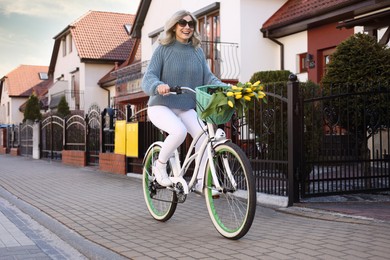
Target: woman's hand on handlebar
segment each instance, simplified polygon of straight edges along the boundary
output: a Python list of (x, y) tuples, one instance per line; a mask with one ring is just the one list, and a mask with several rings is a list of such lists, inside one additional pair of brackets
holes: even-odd
[(157, 88), (157, 93), (161, 95), (168, 95), (170, 93), (170, 89), (169, 85), (165, 84), (160, 84), (162, 85), (158, 85)]

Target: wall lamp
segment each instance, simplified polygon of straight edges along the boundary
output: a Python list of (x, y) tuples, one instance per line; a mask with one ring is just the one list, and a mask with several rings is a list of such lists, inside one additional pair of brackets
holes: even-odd
[(314, 57), (312, 54), (307, 53), (306, 58), (306, 67), (309, 68), (315, 68), (315, 64)]

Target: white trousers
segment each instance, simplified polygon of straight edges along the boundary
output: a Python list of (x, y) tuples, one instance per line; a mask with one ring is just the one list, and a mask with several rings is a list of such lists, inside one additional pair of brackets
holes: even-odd
[[(188, 110), (172, 109), (165, 106), (150, 106), (147, 111), (150, 121), (158, 128), (169, 134), (164, 141), (162, 148), (159, 155), (159, 161), (163, 163), (167, 162), (173, 153), (184, 141), (188, 133), (194, 138), (202, 131), (204, 124), (198, 117), (196, 111), (192, 109)], [(203, 136), (198, 142), (195, 147), (195, 151), (197, 151), (202, 143), (205, 136)], [(201, 169), (203, 169), (203, 164), (206, 158), (202, 158)]]

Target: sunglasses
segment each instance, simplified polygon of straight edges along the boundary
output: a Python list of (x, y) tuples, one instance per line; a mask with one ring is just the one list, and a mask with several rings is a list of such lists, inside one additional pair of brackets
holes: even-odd
[(192, 21), (187, 21), (184, 19), (182, 19), (178, 21), (177, 24), (181, 27), (185, 27), (188, 23), (188, 25), (190, 28), (194, 28), (195, 26), (195, 22), (191, 20)]

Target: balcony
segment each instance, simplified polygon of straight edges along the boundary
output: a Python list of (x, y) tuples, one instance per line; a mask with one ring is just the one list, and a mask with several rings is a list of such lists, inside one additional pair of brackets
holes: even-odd
[(238, 54), (238, 49), (239, 47), (237, 43), (219, 42), (203, 41), (201, 46), (206, 56), (206, 59), (212, 71), (216, 76), (222, 80), (227, 81), (237, 81), (239, 77), (240, 73), (240, 68)]
[(76, 91), (64, 90), (50, 95), (49, 108), (52, 110), (57, 108), (60, 101), (63, 96), (64, 96), (68, 104), (70, 110), (84, 110), (84, 92), (82, 91)]

